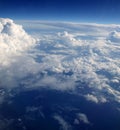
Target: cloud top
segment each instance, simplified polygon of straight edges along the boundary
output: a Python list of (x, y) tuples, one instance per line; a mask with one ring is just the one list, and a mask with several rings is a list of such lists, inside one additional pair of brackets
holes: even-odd
[(109, 39), (112, 43), (113, 42), (119, 43), (120, 41), (120, 32), (116, 30), (112, 32), (109, 34)]
[[(6, 19), (0, 18), (0, 88), (6, 88), (7, 85), (8, 89), (10, 87), (16, 86), (19, 84), (17, 80), (18, 76), (19, 78), (23, 78), (28, 72), (27, 66), (26, 65), (31, 62), (30, 57), (26, 56), (28, 55), (28, 50), (32, 48), (35, 45), (36, 41), (34, 38), (27, 34), (21, 25), (19, 25), (15, 24), (13, 20), (9, 19)], [(31, 71), (33, 70), (32, 68)], [(29, 70), (30, 72), (30, 69)]]
[(14, 21), (10, 19), (6, 19), (0, 18), (0, 54), (1, 56), (0, 65), (5, 63), (7, 63), (7, 61), (9, 61), (8, 57), (17, 55), (21, 52), (25, 51), (26, 50), (35, 43), (35, 39), (34, 39), (23, 30), (22, 26), (18, 25), (13, 22)]

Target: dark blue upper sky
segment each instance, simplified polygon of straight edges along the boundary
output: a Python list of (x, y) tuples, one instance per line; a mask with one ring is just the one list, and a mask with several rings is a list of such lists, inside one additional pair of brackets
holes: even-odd
[(35, 19), (40, 20), (48, 20), (67, 21), (86, 22), (106, 23), (120, 23), (120, 0), (0, 0), (0, 17), (7, 17), (15, 19), (31, 19), (31, 20)]

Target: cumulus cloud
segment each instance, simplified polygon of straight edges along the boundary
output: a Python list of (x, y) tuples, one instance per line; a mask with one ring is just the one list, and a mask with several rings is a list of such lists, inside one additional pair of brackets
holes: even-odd
[(77, 117), (74, 121), (74, 124), (80, 124), (80, 122), (82, 122), (86, 124), (90, 124), (90, 121), (89, 121), (87, 116), (83, 113), (79, 113), (78, 112)]
[(76, 40), (74, 37), (74, 35), (70, 34), (66, 31), (62, 32), (64, 33), (58, 33), (58, 37), (64, 41), (64, 44), (70, 47), (73, 46), (80, 46), (81, 44), (80, 40)]
[[(51, 23), (44, 22), (30, 23), (38, 29), (42, 28), (36, 36), (35, 29), (32, 34), (32, 37), (26, 33), (20, 25), (15, 24), (12, 20), (8, 19), (0, 19), (0, 53), (1, 57), (0, 64), (0, 86), (3, 87), (7, 86), (9, 88), (13, 86), (22, 86), (26, 88), (30, 88), (47, 87), (51, 89), (55, 89), (64, 91), (69, 90), (75, 91), (82, 94), (83, 90), (84, 92), (83, 96), (88, 100), (97, 103), (101, 102), (105, 102), (111, 99), (120, 102), (120, 90), (119, 86), (120, 78), (120, 62), (119, 58), (120, 54), (120, 48), (119, 41), (120, 37), (119, 30), (120, 25), (109, 25), (87, 24), (69, 23), (65, 23), (49, 22)], [(38, 37), (37, 44), (35, 39), (33, 37)], [(27, 25), (25, 21), (23, 22), (24, 27)], [(51, 32), (46, 30), (47, 26)], [(92, 90), (95, 94), (90, 94)], [(33, 29), (33, 26), (29, 28)], [(89, 91), (87, 93), (86, 89)]]
[(120, 42), (120, 32), (118, 31), (114, 31), (110, 33), (108, 39), (112, 42), (118, 42), (116, 43)]
[(84, 96), (88, 101), (91, 101), (95, 103), (100, 103), (98, 102), (102, 103), (106, 103), (107, 101), (108, 100), (104, 97), (98, 97), (91, 94), (88, 94)]
[(15, 55), (19, 55), (20, 53), (20, 52), (24, 51), (29, 48), (34, 45), (35, 41), (35, 39), (34, 39), (30, 36), (23, 30), (22, 26), (16, 24), (10, 19), (2, 19), (1, 17), (0, 22), (0, 54), (1, 56), (0, 65), (7, 65), (8, 63), (8, 66), (11, 61), (12, 63), (13, 58)]
[[(29, 58), (26, 53), (29, 49), (35, 45), (35, 39), (31, 37), (31, 36), (26, 33), (22, 27), (22, 26), (16, 24), (10, 19), (6, 19), (0, 18), (0, 53), (1, 57), (0, 62), (0, 82), (0, 87), (11, 86), (16, 86), (17, 82), (16, 78), (18, 77), (22, 77), (19, 75), (23, 74), (21, 75), (25, 74), (25, 71), (27, 71), (27, 67), (24, 67), (29, 61), (32, 62), (32, 60), (30, 60), (30, 56)], [(25, 70), (22, 70), (23, 69)]]
[(86, 97), (85, 98), (89, 101), (91, 101), (97, 103), (99, 102), (97, 98), (98, 97), (93, 96), (95, 95), (88, 94), (84, 96)]

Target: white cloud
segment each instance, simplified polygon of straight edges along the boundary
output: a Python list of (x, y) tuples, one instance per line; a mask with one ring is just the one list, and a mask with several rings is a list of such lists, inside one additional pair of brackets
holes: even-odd
[(104, 97), (103, 96), (99, 97), (95, 96), (92, 94), (88, 94), (83, 96), (87, 99), (86, 100), (96, 103), (106, 103), (107, 101), (108, 100)]
[(97, 103), (99, 102), (97, 98), (98, 97), (93, 96), (95, 95), (88, 94), (84, 96), (86, 97), (85, 98), (89, 101), (91, 101)]
[[(119, 31), (115, 31), (120, 27), (119, 25), (111, 25), (85, 24), (72, 23), (42, 22), (34, 22), (34, 26), (37, 26), (40, 31), (37, 35), (33, 32), (33, 37), (37, 37), (37, 45), (35, 39), (30, 36), (23, 30), (22, 26), (15, 24), (12, 20), (8, 19), (0, 19), (0, 53), (1, 57), (0, 64), (0, 86), (4, 87), (6, 86), (9, 88), (21, 84), (27, 88), (48, 87), (52, 89), (62, 90), (72, 90), (82, 94), (82, 91), (77, 89), (77, 87), (81, 88), (85, 90), (88, 89), (94, 92), (94, 94), (90, 94), (88, 93), (84, 94), (87, 100), (95, 101), (95, 103), (104, 102), (111, 99), (120, 102), (119, 82), (120, 76), (120, 58), (119, 60), (120, 52), (120, 45), (118, 44), (120, 37)], [(44, 24), (43, 31), (40, 30)], [(47, 31), (48, 26), (51, 33)], [(27, 21), (23, 24), (26, 26)], [(110, 98), (107, 96), (111, 95)], [(82, 82), (84, 84), (82, 87)], [(119, 87), (114, 87), (117, 85)], [(27, 29), (29, 28), (27, 25)], [(32, 75), (31, 77), (28, 75)]]
[[(29, 35), (23, 30), (22, 26), (18, 25), (13, 22), (13, 20), (9, 19), (5, 19), (1, 18), (0, 21), (0, 57), (1, 55), (0, 62), (0, 87), (11, 87), (16, 86), (19, 84), (17, 80), (18, 77), (22, 78), (24, 77), (26, 73), (25, 72), (29, 71), (29, 74), (31, 70), (33, 74), (33, 70), (36, 67), (33, 67), (34, 63), (33, 63), (31, 58), (30, 57), (30, 56), (28, 57), (27, 51), (29, 51), (31, 47), (35, 46), (35, 42), (36, 42), (34, 38), (33, 38)], [(29, 67), (27, 67), (27, 66), (29, 63)], [(32, 64), (31, 66), (30, 64), (31, 62)]]
[(65, 121), (60, 115), (54, 115), (54, 117), (53, 118), (58, 121), (58, 122), (61, 126), (61, 129), (64, 130), (71, 130), (71, 128), (70, 124)]
[(15, 24), (12, 20), (8, 19), (2, 19), (1, 17), (0, 22), (0, 56), (1, 54), (0, 66), (3, 65), (3, 66), (8, 65), (12, 62), (14, 62), (14, 58), (16, 55), (20, 55), (20, 53), (26, 50), (32, 46), (34, 45), (35, 41), (35, 39), (34, 39), (30, 36), (23, 30), (22, 26), (18, 25)]
[(80, 124), (80, 122), (82, 122), (86, 124), (90, 124), (90, 121), (89, 121), (87, 116), (83, 113), (79, 113), (78, 112), (77, 117), (74, 121), (74, 124)]
[(110, 33), (108, 38), (111, 42), (115, 42), (119, 43), (120, 41), (120, 32), (118, 31), (114, 31)]

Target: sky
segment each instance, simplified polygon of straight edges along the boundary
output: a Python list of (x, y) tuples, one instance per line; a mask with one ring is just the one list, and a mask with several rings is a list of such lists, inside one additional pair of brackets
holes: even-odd
[(120, 0), (0, 0), (0, 17), (8, 18), (17, 19), (44, 20), (48, 20), (65, 21), (87, 22), (104, 23), (115, 23), (119, 24), (120, 22), (120, 15), (119, 17), (120, 11)]

